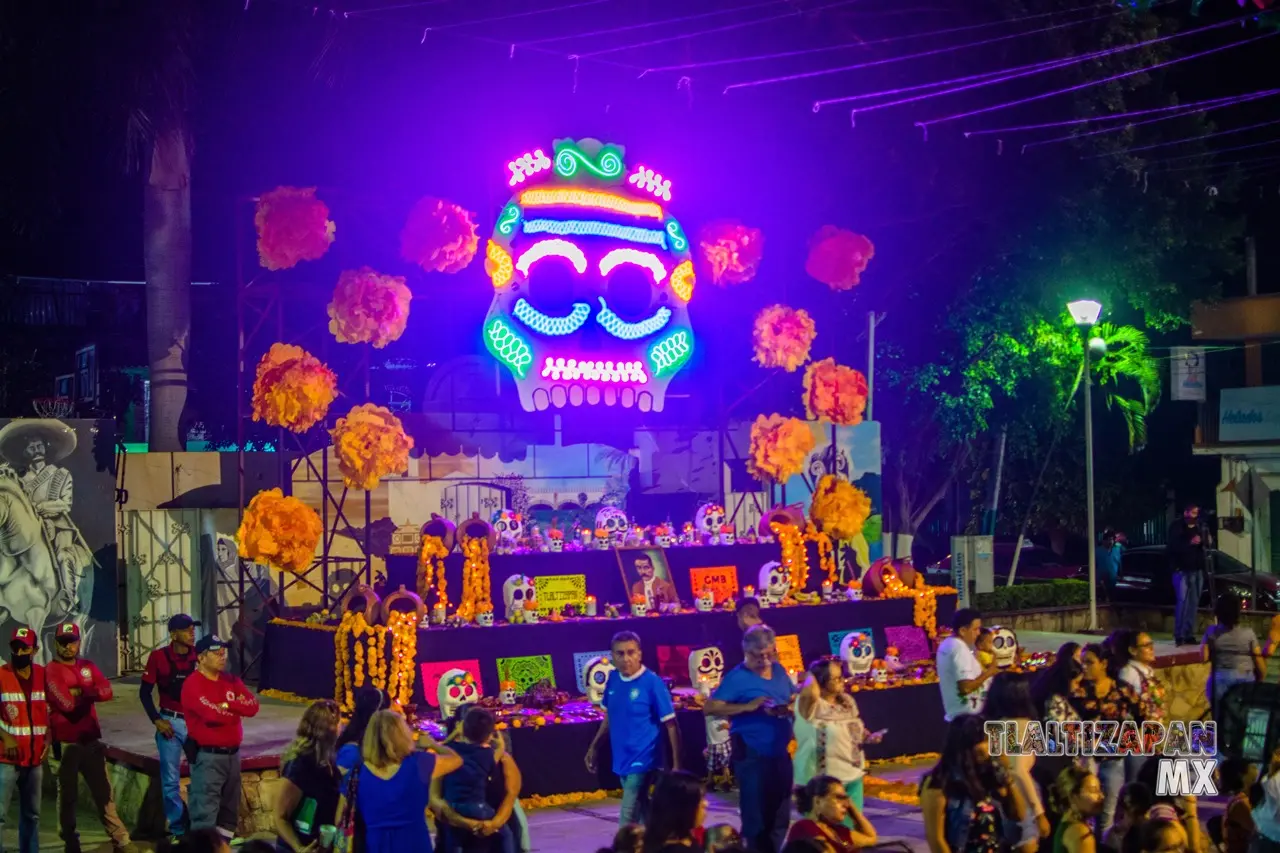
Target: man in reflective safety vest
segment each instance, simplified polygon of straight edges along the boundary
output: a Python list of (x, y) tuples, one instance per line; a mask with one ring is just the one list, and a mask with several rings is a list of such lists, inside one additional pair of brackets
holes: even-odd
[(38, 644), (36, 631), (28, 627), (18, 627), (12, 632), (10, 643), (10, 663), (0, 667), (0, 806), (0, 834), (4, 828), (15, 788), (19, 795), (19, 853), (39, 853), (39, 828), (42, 774), (42, 765), (49, 751), (48, 712), (45, 695), (46, 683), (44, 667), (32, 663)]

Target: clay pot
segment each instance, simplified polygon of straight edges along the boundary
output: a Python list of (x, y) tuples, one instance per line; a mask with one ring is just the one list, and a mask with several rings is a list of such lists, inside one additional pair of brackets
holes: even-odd
[(415, 592), (407, 590), (404, 585), (400, 585), (398, 590), (389, 595), (382, 601), (380, 611), (383, 624), (389, 624), (390, 614), (395, 611), (412, 612), (416, 613), (416, 623), (421, 623), (427, 611), (427, 606)]
[(375, 591), (369, 586), (365, 584), (357, 584), (351, 586), (344, 595), (340, 603), (339, 612), (345, 613), (353, 611), (362, 612), (367, 623), (371, 625), (380, 624), (382, 609), (381, 600)]
[(805, 530), (806, 521), (803, 513), (797, 506), (779, 506), (771, 509), (762, 516), (758, 529), (759, 535), (766, 537), (774, 537), (770, 525), (774, 522), (794, 526), (801, 531)]
[(446, 550), (452, 552), (456, 544), (456, 527), (450, 520), (432, 512), (431, 520), (422, 526), (421, 531), (422, 536), (435, 536), (441, 539)]
[(481, 518), (478, 512), (473, 512), (472, 516), (457, 527), (457, 540), (459, 544), (471, 539), (485, 539), (488, 543), (489, 552), (493, 554), (497, 541), (497, 535), (490, 524)]

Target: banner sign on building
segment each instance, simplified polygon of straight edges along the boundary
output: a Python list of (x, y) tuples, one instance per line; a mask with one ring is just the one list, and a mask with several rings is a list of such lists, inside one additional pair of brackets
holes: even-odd
[(1187, 401), (1204, 402), (1206, 398), (1205, 367), (1205, 350), (1201, 347), (1175, 347), (1172, 354), (1171, 369), (1171, 398), (1176, 401)]
[(1219, 418), (1219, 442), (1251, 442), (1280, 440), (1280, 386), (1261, 386), (1247, 388), (1225, 389), (1221, 392)]

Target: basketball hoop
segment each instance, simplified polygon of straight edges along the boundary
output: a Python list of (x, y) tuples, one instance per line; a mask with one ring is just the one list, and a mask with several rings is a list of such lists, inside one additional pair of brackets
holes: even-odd
[(74, 410), (74, 405), (71, 399), (64, 397), (42, 397), (33, 399), (33, 406), (37, 415), (43, 418), (63, 419), (71, 415)]

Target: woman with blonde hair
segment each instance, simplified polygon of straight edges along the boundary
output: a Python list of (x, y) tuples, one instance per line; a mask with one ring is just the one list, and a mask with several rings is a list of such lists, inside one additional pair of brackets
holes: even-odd
[(340, 719), (338, 705), (330, 699), (313, 702), (306, 710), (298, 725), (295, 738), (282, 754), (281, 784), (274, 806), (274, 819), (277, 836), (276, 849), (282, 853), (311, 853), (318, 845), (319, 827), (334, 824), (339, 800), (339, 776), (335, 762), (335, 749)]
[(377, 711), (370, 719), (362, 743), (362, 764), (351, 774), (353, 778), (338, 812), (346, 817), (345, 801), (349, 795), (363, 825), (363, 850), (367, 853), (432, 853), (432, 844), (426, 818), (432, 780), (446, 775), (461, 767), (461, 759), (450, 749), (426, 737), (419, 741), (426, 751), (416, 751), (413, 736), (404, 718), (395, 711)]

